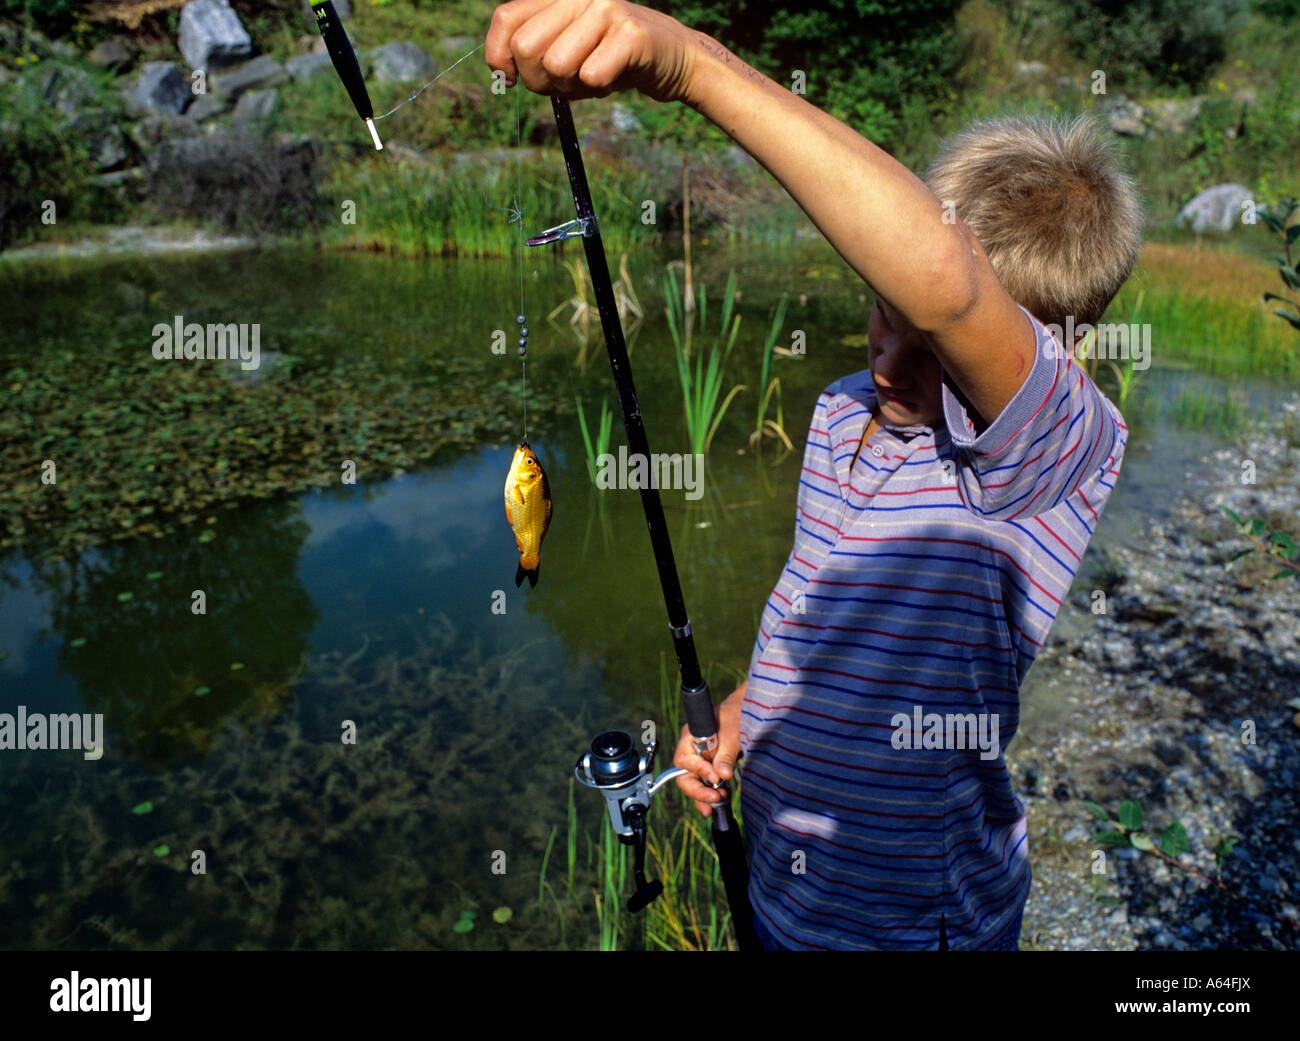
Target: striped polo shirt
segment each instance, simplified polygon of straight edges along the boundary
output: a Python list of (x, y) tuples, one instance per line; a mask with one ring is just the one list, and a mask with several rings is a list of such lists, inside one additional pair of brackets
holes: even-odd
[(742, 809), (751, 860), (750, 897), (761, 928), (781, 945), (798, 949), (937, 949), (942, 915), (950, 949), (989, 947), (1018, 919), (1030, 886), (1025, 810), (1013, 789), (1003, 754), (1018, 725), (1020, 683), (1043, 645), (1120, 470), (1127, 432), (1120, 413), (1032, 315), (1038, 341), (1034, 362), (1023, 386), (981, 435), (943, 378), (944, 421), (935, 426), (882, 426), (853, 458), (876, 400), (869, 370), (836, 380), (819, 397), (808, 435), (798, 495), (793, 549), (760, 620), (742, 712)]

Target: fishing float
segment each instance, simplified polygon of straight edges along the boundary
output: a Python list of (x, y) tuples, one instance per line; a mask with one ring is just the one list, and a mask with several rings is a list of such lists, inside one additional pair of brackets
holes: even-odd
[(355, 52), (331, 0), (313, 0), (312, 7), (316, 22), (334, 66), (358, 113), (365, 123), (374, 142), (376, 150), (384, 150), (376, 128), (373, 108)]

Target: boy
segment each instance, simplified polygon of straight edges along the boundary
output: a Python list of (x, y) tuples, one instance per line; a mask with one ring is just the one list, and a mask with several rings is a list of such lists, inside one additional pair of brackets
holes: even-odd
[(687, 103), (724, 130), (772, 173), (877, 295), (869, 321), (869, 369), (834, 382), (819, 398), (809, 431), (797, 504), (794, 548), (763, 614), (746, 682), (720, 705), (718, 747), (702, 758), (684, 733), (673, 763), (693, 772), (677, 782), (705, 814), (744, 751), (742, 807), (751, 862), (750, 897), (765, 947), (802, 949), (1015, 949), (1030, 879), (1023, 807), (1013, 792), (1002, 749), (1017, 729), (1019, 685), (1046, 637), (1119, 471), (1127, 432), (1121, 417), (1047, 329), (1096, 323), (1133, 268), (1140, 241), (1141, 212), (1131, 187), (1090, 122), (1061, 127), (1035, 120), (980, 122), (950, 142), (922, 181), (860, 135), (746, 65), (711, 38), (657, 12), (617, 0), (516, 0), (495, 10), (485, 53), (488, 64), (538, 92), (583, 98), (636, 88), (654, 99)]

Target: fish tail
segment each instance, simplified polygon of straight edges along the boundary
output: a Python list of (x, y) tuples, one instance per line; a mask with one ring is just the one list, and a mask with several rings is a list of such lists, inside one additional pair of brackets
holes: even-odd
[(521, 586), (525, 576), (527, 576), (530, 582), (530, 588), (535, 588), (538, 578), (540, 564), (532, 569), (525, 569), (521, 563), (517, 567), (515, 579), (517, 589)]

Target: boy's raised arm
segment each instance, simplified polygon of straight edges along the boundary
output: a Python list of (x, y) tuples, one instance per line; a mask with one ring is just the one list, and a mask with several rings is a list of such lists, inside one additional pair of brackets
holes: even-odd
[(616, 90), (636, 89), (659, 101), (681, 100), (711, 120), (761, 163), (784, 187), (849, 265), (916, 328), (929, 334), (945, 371), (990, 424), (1024, 383), (1037, 342), (1030, 324), (1000, 284), (982, 248), (962, 223), (945, 223), (941, 203), (918, 177), (866, 138), (749, 66), (715, 40), (659, 12), (620, 0), (513, 0), (495, 11), (485, 53), (488, 64), (519, 76), (535, 91), (575, 98), (604, 96)]

